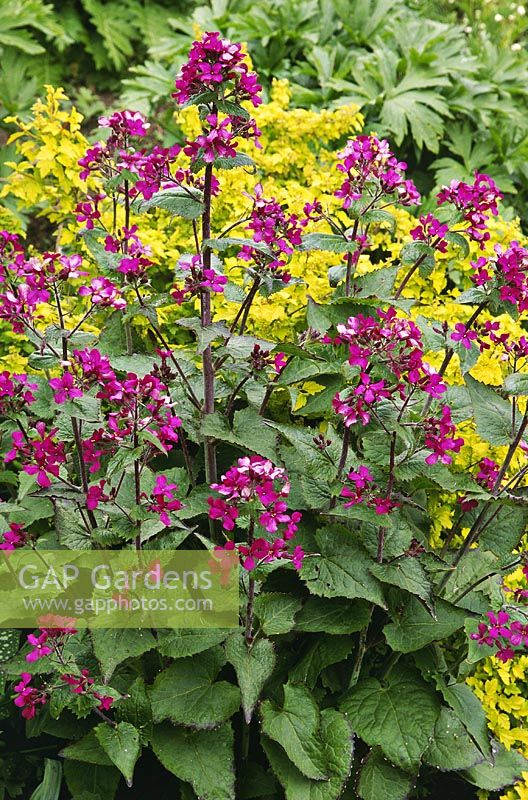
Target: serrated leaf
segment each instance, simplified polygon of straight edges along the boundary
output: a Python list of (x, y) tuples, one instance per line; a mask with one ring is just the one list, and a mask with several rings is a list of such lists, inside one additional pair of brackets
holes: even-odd
[(392, 764), (386, 759), (380, 747), (373, 747), (363, 764), (361, 770), (358, 787), (359, 797), (365, 800), (406, 800), (415, 782), (415, 778)]
[(169, 212), (173, 215), (180, 216), (187, 219), (195, 219), (202, 215), (204, 210), (201, 193), (192, 189), (190, 194), (182, 189), (178, 188), (176, 189), (167, 189), (157, 192), (149, 199), (142, 202), (140, 206), (140, 212), (148, 211), (152, 208), (159, 208)]
[(468, 375), (464, 376), (470, 394), (478, 434), (486, 441), (493, 445), (502, 445), (509, 444), (516, 432), (512, 429), (512, 408), (510, 402), (499, 396), (496, 391)]
[(515, 396), (528, 396), (528, 373), (514, 373), (506, 376), (504, 383), (504, 390), (509, 394)]
[(493, 764), (483, 763), (475, 766), (463, 773), (465, 779), (482, 789), (493, 792), (500, 791), (521, 779), (522, 773), (528, 770), (528, 760), (515, 749), (508, 750), (501, 744), (494, 742), (492, 746), (493, 756)]
[(317, 532), (315, 536), (320, 555), (305, 559), (301, 573), (301, 578), (311, 593), (323, 597), (333, 597), (362, 598), (385, 608), (386, 604), (381, 585), (370, 572), (373, 561), (364, 549), (348, 535), (338, 530), (327, 528)]
[(233, 733), (230, 725), (225, 724), (215, 730), (185, 730), (166, 723), (154, 727), (152, 742), (153, 751), (163, 766), (181, 780), (191, 784), (200, 800), (235, 800), (235, 778), (233, 758)]
[(152, 732), (152, 712), (151, 705), (144, 678), (139, 675), (127, 690), (126, 697), (122, 699), (116, 708), (116, 714), (120, 720), (131, 723), (138, 731), (142, 742), (145, 743), (150, 739)]
[(227, 641), (225, 647), (227, 660), (234, 666), (241, 693), (243, 711), (246, 723), (250, 723), (255, 706), (259, 698), (264, 685), (273, 672), (275, 664), (275, 655), (273, 643), (267, 639), (257, 639), (249, 649), (242, 633), (234, 633)]
[(319, 251), (335, 253), (352, 253), (356, 251), (358, 247), (357, 241), (349, 241), (339, 235), (320, 233), (310, 233), (302, 236), (302, 243), (298, 249), (302, 252), (311, 251)]
[(67, 761), (64, 765), (64, 774), (67, 786), (73, 798), (81, 797), (83, 792), (89, 792), (99, 800), (113, 800), (120, 777), (119, 771), (114, 767), (105, 766), (90, 764), (80, 764), (79, 762)]
[(403, 611), (396, 621), (386, 625), (383, 630), (387, 642), (392, 649), (398, 652), (407, 653), (420, 649), (433, 641), (438, 641), (448, 637), (463, 626), (469, 613), (440, 599), (436, 601), (434, 619), (417, 599), (411, 596), (405, 604)]
[(468, 685), (464, 683), (452, 684), (441, 688), (444, 699), (451, 707), (471, 735), (485, 757), (488, 758), (490, 754), (490, 742), (486, 716), (481, 703)]
[(425, 571), (420, 562), (417, 558), (409, 557), (403, 557), (389, 564), (373, 564), (371, 567), (372, 574), (381, 582), (391, 584), (419, 597), (424, 602), (431, 613), (434, 611), (434, 603), (432, 593), (432, 588)]
[(71, 744), (64, 748), (59, 754), (65, 758), (92, 764), (104, 766), (111, 766), (113, 762), (101, 745), (95, 733), (95, 728), (78, 741)]
[(110, 679), (116, 667), (126, 659), (132, 657), (137, 657), (151, 649), (156, 645), (156, 640), (150, 631), (146, 629), (95, 629), (91, 631), (94, 653), (100, 666), (103, 679), (106, 683)]
[(484, 758), (456, 714), (450, 709), (443, 707), (436, 722), (432, 740), (424, 755), (424, 762), (443, 771), (456, 771), (470, 768), (482, 762)]
[(321, 672), (327, 667), (345, 660), (350, 654), (354, 647), (354, 641), (350, 636), (322, 635), (310, 643), (299, 661), (289, 670), (289, 681), (303, 683), (313, 690)]
[(355, 687), (346, 693), (340, 707), (349, 717), (352, 727), (367, 744), (380, 746), (388, 759), (397, 766), (407, 771), (416, 771), (419, 766), (421, 757), (429, 743), (440, 711), (440, 707), (434, 691), (408, 666), (397, 664), (392, 670), (383, 684), (375, 678), (368, 678), (359, 682)]
[(323, 756), (328, 766), (329, 779), (325, 781), (311, 780), (301, 773), (288, 758), (283, 748), (270, 739), (264, 738), (262, 744), (271, 766), (284, 789), (286, 800), (337, 800), (340, 796), (350, 773), (353, 749), (353, 736), (346, 718), (334, 709), (326, 709), (321, 712), (321, 723), (319, 733), (319, 745)]
[(230, 632), (226, 630), (188, 629), (177, 629), (170, 631), (161, 631), (158, 635), (158, 643), (157, 648), (161, 654), (168, 657), (177, 659), (197, 654), (202, 652), (222, 643)]
[(370, 606), (366, 601), (358, 600), (353, 601), (343, 598), (328, 599), (317, 597), (310, 597), (303, 605), (295, 619), (295, 629), (304, 632), (323, 632), (331, 634), (349, 634), (362, 630), (367, 624), (370, 618)]
[(265, 634), (269, 636), (288, 633), (294, 626), (296, 613), (300, 610), (302, 603), (300, 599), (290, 594), (275, 592), (264, 592), (255, 597), (254, 610), (256, 615)]
[(240, 689), (225, 681), (215, 680), (226, 659), (222, 648), (217, 647), (203, 653), (179, 660), (166, 669), (157, 676), (150, 693), (153, 717), (156, 723), (170, 718), (173, 722), (199, 729), (214, 728), (224, 722), (236, 712), (240, 705)]
[(112, 762), (120, 771), (125, 779), (127, 786), (131, 787), (135, 765), (141, 751), (139, 733), (135, 727), (128, 722), (120, 722), (114, 728), (104, 722), (95, 728), (95, 734), (101, 746)]
[(265, 734), (282, 746), (288, 757), (304, 776), (313, 780), (328, 780), (328, 765), (320, 745), (319, 731), (321, 720), (319, 709), (311, 693), (305, 686), (287, 683), (284, 687), (284, 702), (282, 708), (277, 708), (271, 701), (265, 700), (261, 706), (262, 729)]

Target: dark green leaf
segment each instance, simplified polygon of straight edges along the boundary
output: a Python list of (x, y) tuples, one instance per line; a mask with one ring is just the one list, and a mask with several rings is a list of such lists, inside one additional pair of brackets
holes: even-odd
[(267, 639), (257, 639), (249, 649), (243, 634), (238, 632), (231, 635), (225, 645), (227, 660), (234, 666), (241, 693), (243, 712), (248, 725), (251, 720), (254, 708), (259, 698), (264, 685), (273, 672), (275, 664), (275, 655), (273, 643)]

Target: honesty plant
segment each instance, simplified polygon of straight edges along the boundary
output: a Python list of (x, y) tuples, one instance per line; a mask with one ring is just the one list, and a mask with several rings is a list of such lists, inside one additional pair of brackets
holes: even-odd
[[(365, 272), (363, 259), (377, 226), (395, 225), (394, 206), (418, 207), (421, 196), (387, 141), (362, 134), (345, 143), (335, 166), (342, 184), (295, 215), (256, 178), (245, 213), (222, 230), (215, 229), (215, 199), (222, 191), (224, 169), (257, 169), (249, 153), (260, 133), (248, 110), (260, 103), (260, 87), (241, 47), (209, 32), (195, 43), (176, 81), (175, 100), (198, 106), (202, 130), (193, 140), (164, 147), (154, 141), (155, 128), (137, 111), (120, 111), (100, 119), (107, 140), (92, 144), (78, 165), (88, 190), (74, 210), (82, 229), (76, 252), (36, 254), (12, 233), (1, 232), (0, 317), (26, 338), (27, 374), (0, 374), (0, 404), (6, 484), (1, 549), (210, 549), (218, 570), (240, 562), (241, 607), (238, 631), (77, 631), (60, 620), (44, 623), (4, 665), (11, 699), (37, 735), (73, 737), (63, 721), (76, 714), (84, 726), (63, 751), (69, 791), (81, 798), (71, 764), (93, 778), (94, 797), (114, 796), (119, 769), (129, 785), (142, 748), (151, 747), (182, 797), (229, 798), (242, 797), (247, 775), (259, 775), (261, 796), (330, 800), (355, 791), (364, 800), (406, 798), (418, 779), (422, 795), (449, 770), (487, 790), (510, 784), (527, 764), (521, 756), (489, 742), (482, 708), (464, 681), (474, 662), (492, 649), (502, 661), (526, 649), (525, 589), (508, 587), (505, 575), (525, 559), (521, 549), (526, 523), (527, 339), (514, 340), (505, 326), (505, 313), (516, 318), (528, 309), (528, 251), (517, 241), (475, 261), (472, 282), (456, 297), (461, 317), (440, 322), (413, 308), (408, 285), (416, 271), (428, 277), (436, 267), (435, 254), (453, 248), (465, 254), (468, 238), (484, 248), (501, 193), (489, 176), (478, 174), (470, 185), (456, 180), (438, 194), (438, 210), (419, 216), (398, 261)], [(322, 252), (342, 255), (342, 265), (331, 268), (327, 304), (308, 303), (305, 330), (294, 343), (265, 341), (246, 334), (255, 298), (286, 290), (295, 282), (289, 270), (291, 256)], [(151, 249), (142, 240), (142, 215), (153, 212), (170, 227), (173, 215), (187, 220), (195, 252), (180, 252), (169, 286), (153, 278)], [(504, 385), (495, 390), (475, 380), (469, 373), (482, 353), (493, 353), (505, 369)], [(451, 524), (435, 548), (430, 537), (438, 495), (452, 508)], [(459, 469), (459, 455), (477, 438), (491, 447), (467, 472)], [(229, 327), (214, 311), (219, 294), (239, 307)], [(166, 318), (177, 320), (177, 338), (167, 332)], [(232, 259), (245, 279), (233, 279)]]

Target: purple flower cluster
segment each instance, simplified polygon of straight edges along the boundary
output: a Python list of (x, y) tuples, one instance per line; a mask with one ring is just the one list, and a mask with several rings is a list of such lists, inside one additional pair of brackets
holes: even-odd
[(366, 196), (372, 205), (384, 195), (392, 196), (394, 201), (406, 206), (415, 205), (421, 203), (421, 197), (412, 180), (405, 179), (406, 162), (399, 162), (390, 149), (388, 141), (384, 139), (380, 140), (375, 136), (360, 135), (348, 141), (344, 149), (337, 156), (343, 161), (337, 165), (337, 169), (345, 174), (346, 178), (339, 189), (335, 191), (335, 196), (343, 200), (343, 208), (348, 209), (353, 203), (361, 200)]
[(238, 104), (249, 99), (256, 108), (262, 102), (259, 94), (262, 88), (258, 83), (257, 75), (249, 69), (246, 58), (239, 43), (233, 43), (223, 37), (217, 32), (204, 33), (200, 41), (193, 42), (188, 57), (176, 79), (176, 91), (173, 95), (178, 103), (182, 104), (207, 91), (217, 94), (219, 90), (229, 88), (222, 97)]
[(490, 623), (479, 623), (478, 632), (471, 634), (471, 639), (477, 641), (479, 645), (496, 648), (495, 657), (502, 662), (506, 662), (514, 658), (517, 653), (528, 648), (528, 624), (516, 620), (512, 621), (508, 612), (502, 610), (496, 613), (491, 611), (486, 612)]
[(253, 538), (246, 544), (227, 543), (222, 549), (236, 550), (245, 569), (252, 570), (259, 563), (265, 563), (277, 559), (287, 559), (292, 560), (297, 569), (301, 566), (303, 553), (301, 547), (296, 547), (292, 552), (288, 548), (286, 542), (295, 536), (301, 517), (300, 512), (289, 512), (286, 500), (290, 490), (289, 480), (284, 469), (273, 465), (272, 462), (259, 456), (238, 458), (237, 465), (229, 469), (219, 483), (212, 484), (211, 488), (220, 494), (221, 498), (208, 497), (210, 518), (221, 520), (223, 528), (228, 531), (232, 531), (241, 512), (254, 514), (255, 518), (268, 534), (281, 534), (272, 541), (264, 537)]
[(204, 291), (208, 291), (218, 293), (222, 293), (227, 282), (227, 278), (211, 268), (205, 268), (201, 255), (188, 255), (183, 257), (178, 261), (178, 266), (187, 273), (183, 287), (175, 286), (171, 292), (171, 295), (179, 305), (192, 297), (200, 294)]
[(497, 202), (504, 197), (497, 185), (489, 175), (475, 172), (475, 180), (471, 185), (459, 180), (452, 180), (449, 186), (444, 186), (437, 196), (438, 204), (450, 203), (461, 213), (463, 221), (469, 223), (464, 232), (473, 240), (480, 243), (481, 247), (491, 238), (486, 226), (490, 214), (496, 216), (498, 212)]

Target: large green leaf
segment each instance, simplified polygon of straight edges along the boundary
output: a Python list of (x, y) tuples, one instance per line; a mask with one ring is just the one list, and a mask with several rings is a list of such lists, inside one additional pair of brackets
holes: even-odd
[(158, 648), (162, 655), (172, 658), (181, 658), (199, 653), (209, 649), (214, 646), (222, 643), (228, 635), (228, 631), (222, 630), (198, 629), (176, 629), (169, 631), (161, 631), (158, 635)]
[(372, 564), (371, 571), (376, 578), (382, 582), (397, 586), (406, 591), (419, 597), (426, 605), (428, 609), (432, 612), (434, 607), (432, 593), (432, 588), (424, 569), (418, 559), (419, 558), (408, 557), (398, 559), (392, 563), (388, 564)]
[(295, 628), (300, 631), (317, 633), (324, 632), (331, 634), (349, 634), (362, 630), (367, 624), (370, 618), (371, 607), (366, 601), (360, 600), (353, 601), (343, 598), (328, 599), (317, 597), (310, 597), (303, 605), (295, 619)]
[(407, 771), (416, 771), (420, 763), (421, 757), (429, 743), (440, 709), (435, 693), (411, 667), (398, 664), (394, 667), (383, 685), (377, 678), (368, 678), (361, 681), (346, 694), (341, 704), (341, 708), (348, 716), (352, 729), (369, 745), (379, 745), (389, 760), (397, 766)]
[(443, 697), (460, 719), (486, 758), (490, 756), (490, 740), (486, 716), (481, 703), (468, 685), (464, 683), (459, 683), (441, 687)]
[(434, 641), (438, 641), (448, 637), (463, 626), (468, 613), (440, 599), (436, 603), (434, 619), (430, 614), (416, 598), (411, 597), (405, 605), (401, 614), (395, 621), (386, 625), (383, 630), (387, 642), (392, 649), (405, 654), (417, 650)]
[(327, 667), (345, 660), (350, 654), (354, 647), (354, 641), (350, 636), (320, 635), (313, 641), (309, 643), (300, 660), (290, 669), (289, 676), (290, 681), (305, 683), (309, 688), (313, 689), (321, 672)]
[(174, 727), (168, 723), (154, 727), (152, 746), (155, 754), (163, 766), (181, 780), (191, 784), (199, 800), (235, 800), (235, 779), (233, 757), (233, 733), (230, 725), (225, 724), (215, 730), (188, 730)]
[(521, 779), (522, 773), (528, 771), (528, 760), (515, 749), (508, 750), (501, 744), (493, 742), (493, 763), (481, 763), (464, 772), (464, 777), (471, 783), (482, 789), (493, 792), (497, 792)]
[(432, 740), (424, 755), (424, 760), (429, 764), (443, 771), (453, 771), (467, 769), (484, 761), (484, 757), (475, 744), (457, 715), (450, 709), (443, 706), (436, 723)]
[(96, 736), (101, 746), (112, 762), (122, 773), (128, 786), (132, 786), (132, 781), (135, 764), (140, 754), (140, 739), (138, 730), (130, 722), (120, 722), (114, 727), (106, 723), (99, 724), (95, 729)]
[(305, 686), (287, 683), (284, 687), (284, 703), (282, 708), (277, 707), (269, 701), (264, 701), (261, 706), (262, 729), (265, 734), (282, 746), (289, 758), (303, 775), (314, 780), (328, 780), (328, 764), (321, 746), (319, 730), (321, 722), (320, 711), (311, 693)]
[(265, 683), (272, 673), (275, 665), (275, 653), (273, 643), (267, 639), (259, 639), (252, 644), (251, 649), (247, 646), (244, 636), (237, 632), (228, 639), (225, 646), (227, 660), (234, 666), (241, 693), (242, 706), (247, 724), (251, 721), (253, 711)]
[(353, 737), (348, 723), (345, 717), (333, 709), (326, 709), (321, 712), (321, 723), (319, 733), (319, 745), (322, 756), (327, 764), (329, 780), (310, 780), (293, 764), (282, 747), (270, 739), (264, 738), (262, 743), (271, 766), (284, 789), (286, 800), (336, 800), (340, 797), (350, 772), (353, 752)]
[(315, 537), (320, 555), (305, 559), (301, 573), (301, 577), (312, 594), (329, 598), (335, 597), (362, 598), (382, 607), (387, 607), (381, 585), (369, 570), (374, 562), (361, 545), (352, 539), (352, 534), (347, 534), (339, 530), (328, 527), (317, 532)]
[(256, 597), (254, 605), (255, 613), (265, 634), (269, 636), (288, 633), (294, 627), (296, 614), (301, 608), (302, 602), (299, 598), (289, 594), (276, 592), (264, 592)]
[(92, 730), (78, 741), (71, 744), (64, 748), (59, 754), (64, 758), (96, 765), (105, 766), (111, 766), (113, 762), (103, 748), (95, 734), (95, 730)]
[(64, 765), (64, 774), (67, 786), (73, 798), (82, 795), (83, 792), (87, 792), (99, 800), (113, 800), (120, 777), (119, 771), (114, 767), (89, 764), (80, 764), (79, 762), (67, 761)]
[(493, 445), (505, 445), (510, 443), (515, 432), (512, 428), (512, 407), (509, 401), (499, 396), (495, 390), (476, 380), (469, 375), (464, 375), (471, 398), (477, 431), (483, 439)]
[(406, 800), (415, 781), (415, 777), (407, 773), (390, 763), (385, 757), (382, 750), (378, 747), (373, 747), (362, 765), (358, 787), (359, 797), (365, 800)]
[(136, 657), (141, 655), (154, 647), (157, 642), (150, 631), (145, 629), (94, 629), (91, 633), (95, 655), (100, 665), (104, 682), (108, 681), (112, 675), (117, 665), (130, 657)]
[(151, 690), (151, 701), (154, 721), (159, 722), (166, 719), (195, 728), (213, 728), (224, 722), (237, 711), (240, 705), (240, 693), (239, 688), (225, 681), (215, 681), (216, 677), (226, 660), (224, 652), (220, 646), (197, 655), (179, 660), (158, 675)]
[(176, 189), (167, 189), (157, 192), (149, 199), (142, 202), (140, 208), (141, 211), (146, 211), (152, 208), (159, 208), (165, 210), (174, 215), (183, 217), (189, 219), (194, 219), (200, 216), (204, 210), (201, 193), (192, 189), (186, 191), (177, 187)]
[(122, 699), (116, 708), (116, 713), (119, 719), (131, 723), (138, 730), (142, 743), (149, 742), (152, 732), (152, 712), (151, 705), (144, 678), (139, 675), (128, 688), (126, 693), (126, 697)]

